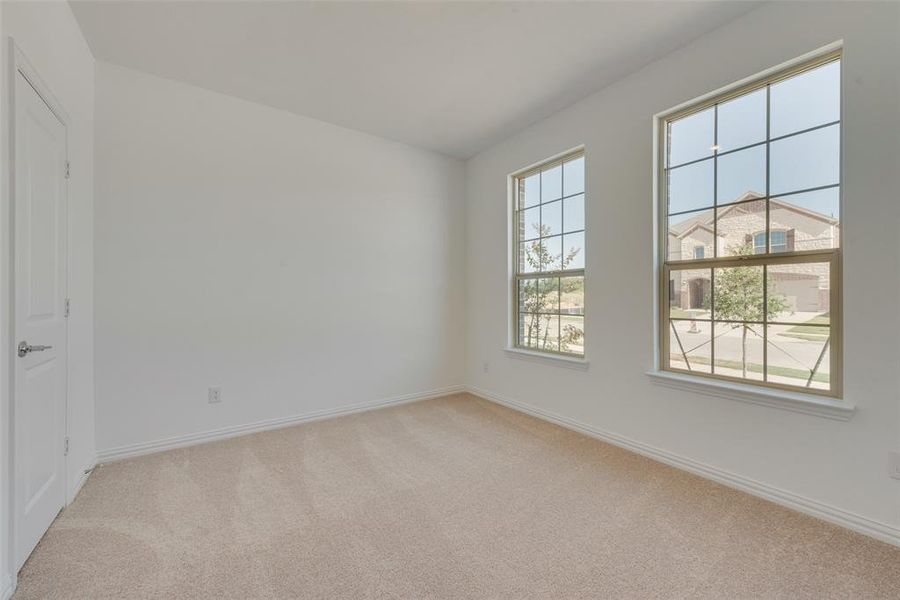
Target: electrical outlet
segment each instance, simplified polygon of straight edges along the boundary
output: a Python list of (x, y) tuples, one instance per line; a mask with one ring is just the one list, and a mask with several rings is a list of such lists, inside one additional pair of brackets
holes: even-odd
[(489, 371), (489, 364), (488, 362), (484, 362), (483, 365), (483, 371), (484, 373), (488, 373)]
[(891, 451), (889, 454), (889, 473), (891, 477), (896, 479), (900, 479), (900, 452), (896, 451)]
[(221, 403), (221, 387), (215, 386), (217, 387), (210, 387), (208, 390), (208, 403)]

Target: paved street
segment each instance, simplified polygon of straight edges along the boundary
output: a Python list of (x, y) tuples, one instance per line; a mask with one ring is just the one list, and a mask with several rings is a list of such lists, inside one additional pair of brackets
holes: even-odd
[[(800, 370), (806, 373), (813, 368), (823, 348), (824, 340), (801, 339), (791, 335), (792, 326), (770, 326), (768, 357), (769, 365), (771, 369), (783, 368)], [(706, 322), (676, 322), (676, 329), (689, 359), (696, 359), (696, 363), (692, 362), (692, 369), (709, 371), (710, 343), (710, 324)], [(740, 363), (742, 355), (742, 343), (741, 328), (723, 324), (717, 324), (715, 344), (716, 362), (724, 361)], [(747, 337), (747, 351), (748, 363), (759, 367), (763, 361), (762, 325), (752, 325)], [(805, 377), (788, 377), (778, 376), (773, 373), (769, 378), (773, 381), (796, 384), (801, 381), (805, 384)], [(717, 373), (741, 377), (741, 369), (717, 366)], [(829, 356), (827, 352), (817, 372), (826, 375), (829, 371)], [(673, 365), (677, 367), (676, 356), (681, 354), (673, 335), (671, 350)], [(747, 379), (763, 379), (759, 368), (755, 371), (751, 369)]]

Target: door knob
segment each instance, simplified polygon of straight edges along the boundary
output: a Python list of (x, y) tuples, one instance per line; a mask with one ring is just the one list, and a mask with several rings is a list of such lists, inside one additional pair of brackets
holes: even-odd
[(24, 357), (30, 353), (35, 352), (44, 351), (52, 348), (52, 346), (46, 345), (30, 345), (25, 341), (21, 341), (18, 345), (18, 357)]

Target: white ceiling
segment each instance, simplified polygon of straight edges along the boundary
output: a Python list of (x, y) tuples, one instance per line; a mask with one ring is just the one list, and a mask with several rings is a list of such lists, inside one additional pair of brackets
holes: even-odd
[(96, 58), (457, 157), (467, 157), (603, 87), (697, 37), (754, 8), (755, 2), (282, 2), (192, 2), (72, 1), (73, 9)]

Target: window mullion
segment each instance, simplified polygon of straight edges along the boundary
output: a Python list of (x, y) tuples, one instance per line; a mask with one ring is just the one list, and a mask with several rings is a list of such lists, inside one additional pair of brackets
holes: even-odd
[[(771, 252), (772, 248), (771, 241), (771, 220), (770, 216), (771, 210), (770, 152), (771, 144), (771, 83), (766, 88), (766, 169), (765, 173), (766, 197), (765, 203), (766, 211), (766, 235), (767, 253)], [(763, 381), (768, 383), (768, 333), (769, 329), (768, 322), (768, 263), (763, 263), (763, 355), (762, 359)]]
[[(714, 107), (713, 140), (713, 233), (712, 241), (713, 247), (713, 258), (719, 258), (718, 237), (718, 102)], [(710, 268), (710, 374), (715, 374), (716, 342), (715, 273), (715, 268)]]
[(763, 263), (763, 304), (762, 308), (763, 316), (763, 344), (762, 373), (764, 382), (768, 381), (768, 322), (769, 318), (768, 309), (768, 265)]
[(711, 266), (709, 271), (710, 275), (710, 374), (715, 374), (715, 356), (716, 322), (716, 309), (715, 305), (716, 293), (716, 268)]
[(837, 249), (827, 248), (817, 250), (771, 253), (747, 256), (731, 256), (716, 258), (693, 260), (668, 261), (664, 263), (674, 270), (680, 270), (701, 269), (717, 267), (754, 266), (765, 264), (776, 264), (795, 263), (802, 264), (816, 262), (828, 261)]

